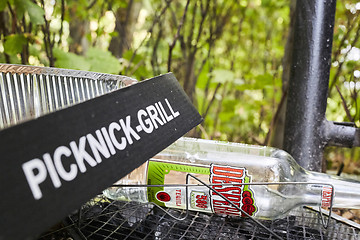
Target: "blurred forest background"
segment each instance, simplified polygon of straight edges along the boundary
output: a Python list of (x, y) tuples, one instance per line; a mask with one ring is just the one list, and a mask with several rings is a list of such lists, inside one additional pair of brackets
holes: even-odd
[[(0, 0), (0, 62), (75, 69), (125, 75), (141, 80), (171, 71), (173, 72), (205, 120), (191, 135), (198, 137), (281, 147), (291, 54), (293, 14), (296, 1), (292, 0)], [(330, 78), (327, 118), (333, 121), (349, 121), (360, 127), (360, 7), (360, 2), (353, 0), (338, 0), (333, 45), (332, 64)], [(352, 173), (360, 173), (357, 161), (360, 155), (359, 150), (339, 149), (328, 149), (326, 155), (329, 169), (337, 169), (341, 163), (345, 163), (345, 171)]]

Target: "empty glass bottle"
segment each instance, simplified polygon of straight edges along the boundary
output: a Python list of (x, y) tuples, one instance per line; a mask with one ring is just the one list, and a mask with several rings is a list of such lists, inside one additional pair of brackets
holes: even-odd
[[(274, 219), (282, 216), (295, 207), (303, 205), (329, 207), (332, 194), (334, 190), (333, 207), (340, 208), (360, 208), (360, 182), (330, 176), (326, 174), (307, 171), (298, 165), (294, 159), (286, 152), (274, 148), (241, 144), (189, 138), (182, 138), (116, 183), (123, 185), (133, 185), (129, 187), (110, 187), (104, 191), (104, 195), (113, 200), (119, 200), (143, 202), (153, 202), (161, 206), (185, 209), (187, 200), (189, 209), (204, 212), (242, 216), (239, 208), (254, 217), (265, 219)], [(189, 177), (188, 189), (181, 184), (186, 184), (186, 177), (189, 173), (210, 186), (214, 191), (203, 185), (196, 178)], [(238, 185), (252, 182), (276, 183), (281, 182), (290, 184), (258, 185)], [(155, 187), (140, 187), (139, 184), (158, 185)], [(235, 204), (237, 208), (227, 202), (223, 197)]]

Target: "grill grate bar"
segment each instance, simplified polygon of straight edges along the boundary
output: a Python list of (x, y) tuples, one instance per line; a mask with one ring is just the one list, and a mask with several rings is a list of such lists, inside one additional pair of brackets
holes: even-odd
[(119, 80), (107, 80), (99, 79), (95, 80), (87, 77), (81, 77), (59, 76), (52, 74), (27, 74), (21, 73), (0, 72), (0, 129), (2, 129), (29, 119), (38, 117), (45, 114), (56, 111), (73, 104), (82, 102), (104, 94), (122, 87), (125, 85)]
[[(188, 217), (182, 221), (178, 221), (170, 217), (167, 213), (174, 214), (180, 215), (184, 213), (184, 210), (166, 209), (166, 213), (156, 208), (150, 204), (142, 204), (131, 202), (123, 202), (111, 201), (101, 195), (83, 207), (80, 222), (77, 214), (69, 216), (70, 222), (70, 226), (78, 231), (80, 236), (84, 239), (106, 239), (110, 240), (121, 239), (158, 239), (156, 240), (168, 239), (275, 239), (270, 233), (255, 224), (249, 219), (245, 218), (227, 217), (222, 216), (190, 211)], [(262, 223), (284, 239), (352, 239), (359, 237), (359, 229), (346, 225), (331, 218), (329, 228), (324, 229), (318, 214), (312, 210), (299, 208), (291, 212), (290, 215), (284, 218), (271, 221), (261, 221)]]
[[(122, 222), (123, 223), (117, 226), (114, 227), (116, 227), (114, 231), (115, 232), (116, 232), (125, 224), (125, 220)], [(130, 236), (135, 230), (135, 228), (132, 230), (131, 228), (128, 230), (132, 231), (129, 233)], [(131, 214), (129, 215), (133, 215), (136, 211), (137, 209), (134, 208)], [(113, 216), (115, 216), (114, 214)]]
[(123, 239), (125, 240), (129, 238), (129, 236), (130, 236), (135, 233), (138, 229), (139, 228), (141, 227), (141, 222), (137, 223), (137, 225), (132, 229), (130, 229), (131, 232)]

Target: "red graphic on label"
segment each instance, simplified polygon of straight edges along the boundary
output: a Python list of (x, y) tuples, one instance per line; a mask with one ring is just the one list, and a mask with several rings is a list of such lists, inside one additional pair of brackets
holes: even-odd
[(161, 201), (162, 202), (169, 202), (171, 199), (170, 195), (168, 193), (161, 191), (157, 193), (156, 196), (157, 200)]
[(328, 186), (323, 186), (322, 193), (322, 203), (321, 207), (326, 208), (330, 207), (331, 203), (332, 189), (332, 187)]
[[(243, 198), (242, 201), (243, 204), (241, 208), (243, 210), (251, 216), (256, 210), (255, 206), (254, 205), (254, 200), (250, 191), (244, 191), (242, 195)], [(246, 216), (243, 212), (242, 215), (242, 216)]]
[[(244, 192), (245, 185), (237, 185), (237, 184), (245, 182), (245, 178), (250, 178), (246, 174), (246, 169), (226, 166), (220, 166), (212, 164), (210, 168), (210, 184), (220, 184), (218, 185), (211, 187), (219, 193), (211, 190), (211, 200), (212, 208), (215, 213), (231, 215), (240, 215), (238, 208), (240, 208), (251, 216), (256, 212), (256, 208), (252, 190), (247, 186)], [(220, 196), (219, 197), (218, 193), (225, 197), (228, 200), (232, 202), (236, 206), (234, 206)], [(228, 184), (225, 186), (221, 185), (223, 184)], [(246, 216), (244, 213), (242, 216)]]

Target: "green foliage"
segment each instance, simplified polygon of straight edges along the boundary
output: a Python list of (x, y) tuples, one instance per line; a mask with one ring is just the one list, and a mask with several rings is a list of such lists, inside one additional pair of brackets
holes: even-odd
[(358, 127), (360, 126), (359, 91), (359, 77), (356, 73), (360, 68), (360, 13), (355, 2), (347, 1), (343, 4), (337, 1), (337, 9), (336, 13), (333, 46), (333, 51), (332, 64), (330, 74), (330, 81), (328, 105), (327, 112), (326, 112), (328, 120), (339, 121), (350, 121), (355, 123)]
[(98, 72), (114, 74), (118, 74), (121, 70), (121, 66), (119, 60), (114, 57), (109, 51), (103, 50), (96, 48), (89, 48), (85, 56), (80, 56), (70, 52), (66, 52), (58, 48), (54, 48), (53, 52), (56, 59), (55, 63), (55, 67), (71, 69), (84, 70)]
[[(197, 128), (197, 136), (209, 138), (260, 144), (268, 144), (266, 140), (271, 129), (274, 117), (283, 94), (282, 83), (284, 48), (287, 40), (290, 20), (290, 0), (255, 0), (225, 1), (203, 0), (185, 1), (138, 0), (106, 1), (70, 0), (53, 2), (36, 0), (2, 0), (0, 4), (0, 8), (7, 16), (0, 38), (0, 62), (22, 63), (127, 75), (142, 80), (170, 71), (174, 73), (197, 108), (205, 119), (200, 132)], [(327, 117), (331, 120), (340, 121), (350, 120), (360, 126), (359, 76), (354, 77), (354, 70), (360, 70), (360, 62), (354, 54), (360, 47), (360, 41), (358, 36), (360, 21), (360, 12), (352, 0), (338, 1), (334, 34)], [(123, 48), (121, 54), (115, 54), (113, 50), (109, 50), (110, 41), (116, 38), (122, 39)], [(115, 31), (115, 26), (122, 26), (119, 31)], [(119, 9), (122, 13), (115, 18)], [(343, 97), (337, 92), (336, 85)]]
[(90, 69), (91, 71), (115, 74), (119, 73), (122, 69), (119, 60), (114, 57), (111, 53), (111, 52), (107, 51), (97, 48), (91, 48), (87, 51), (86, 56), (86, 60), (90, 65)]
[(234, 79), (235, 73), (232, 71), (224, 69), (216, 69), (211, 72), (211, 77), (213, 78), (213, 82), (217, 83), (221, 83), (223, 84), (228, 81), (232, 81)]
[(2, 11), (6, 8), (8, 0), (7, 2), (7, 0), (4, 0), (0, 1), (0, 11)]
[(4, 52), (7, 54), (11, 55), (15, 55), (22, 52), (23, 51), (23, 47), (27, 44), (27, 40), (23, 34), (13, 34), (6, 37), (6, 41), (4, 44)]
[(14, 5), (15, 3), (17, 17), (20, 19), (22, 19), (24, 14), (27, 13), (29, 14), (30, 20), (33, 24), (38, 25), (44, 24), (45, 21), (44, 18), (45, 11), (41, 7), (34, 3), (30, 0), (14, 0)]
[(45, 20), (44, 19), (45, 11), (41, 7), (29, 0), (16, 0), (21, 2), (20, 3), (21, 5), (22, 3), (26, 10), (29, 15), (30, 19), (31, 22), (36, 25), (40, 25), (44, 24)]
[(209, 62), (206, 62), (206, 63), (203, 68), (199, 75), (197, 83), (197, 88), (202, 90), (203, 91), (206, 87), (209, 80), (209, 73), (210, 71), (209, 66), (210, 68)]
[(145, 62), (145, 58), (146, 52), (139, 53), (132, 50), (127, 50), (123, 55), (123, 62), (124, 60), (126, 66), (126, 70), (122, 72), (124, 73), (122, 74), (128, 74), (135, 78), (140, 80), (144, 79), (149, 78), (151, 77), (150, 72), (148, 69), (147, 63)]
[(90, 63), (86, 61), (85, 57), (81, 56), (75, 54), (70, 52), (66, 52), (58, 48), (54, 48), (53, 51), (54, 57), (56, 58), (55, 67), (62, 68), (70, 69), (83, 70), (90, 70), (91, 66), (91, 64)]

